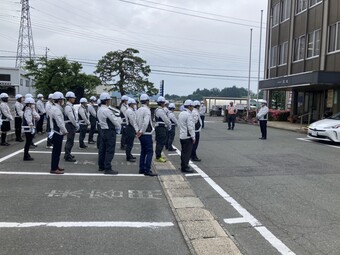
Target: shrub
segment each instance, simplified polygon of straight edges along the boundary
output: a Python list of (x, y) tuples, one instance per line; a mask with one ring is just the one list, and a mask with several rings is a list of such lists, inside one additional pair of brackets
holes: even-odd
[(289, 116), (290, 116), (290, 111), (284, 110), (276, 110), (270, 109), (269, 111), (268, 120), (273, 121), (287, 121)]

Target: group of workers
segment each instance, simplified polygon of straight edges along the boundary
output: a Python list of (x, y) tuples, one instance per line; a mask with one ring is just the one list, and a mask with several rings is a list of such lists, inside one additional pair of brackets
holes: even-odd
[[(200, 138), (200, 132), (204, 125), (204, 116), (206, 109), (203, 102), (186, 100), (183, 105), (183, 110), (177, 118), (174, 112), (176, 108), (175, 104), (171, 103), (161, 96), (157, 99), (158, 106), (154, 113), (154, 119), (152, 119), (149, 95), (143, 94), (139, 97), (140, 107), (138, 107), (136, 100), (122, 95), (119, 117), (111, 107), (111, 96), (105, 92), (101, 94), (98, 100), (93, 96), (88, 100), (81, 97), (79, 109), (75, 109), (74, 105), (76, 98), (75, 94), (70, 91), (64, 95), (60, 91), (49, 95), (46, 104), (43, 103), (44, 98), (42, 94), (38, 94), (36, 102), (31, 94), (22, 95), (16, 94), (15, 113), (15, 119), (12, 115), (8, 103), (8, 94), (0, 93), (1, 135), (1, 145), (6, 146), (10, 145), (6, 141), (6, 135), (10, 129), (10, 121), (15, 120), (15, 127), (16, 141), (22, 142), (21, 131), (25, 133), (26, 140), (23, 161), (29, 161), (33, 160), (29, 153), (30, 148), (35, 147), (33, 140), (36, 133), (43, 133), (43, 127), (44, 119), (47, 119), (46, 131), (48, 135), (46, 148), (52, 148), (51, 166), (50, 173), (55, 174), (63, 174), (64, 170), (59, 165), (63, 139), (66, 135), (64, 160), (68, 162), (76, 162), (75, 157), (72, 153), (76, 131), (79, 131), (79, 148), (84, 150), (88, 147), (84, 141), (89, 127), (88, 144), (97, 143), (98, 153), (98, 170), (106, 174), (118, 174), (113, 168), (111, 163), (115, 153), (116, 141), (116, 135), (121, 133), (121, 149), (125, 150), (127, 162), (136, 162), (136, 158), (131, 154), (135, 138), (140, 139), (141, 149), (139, 167), (139, 173), (149, 176), (156, 176), (157, 174), (152, 172), (151, 165), (154, 153), (153, 144), (153, 134), (155, 130), (155, 160), (163, 164), (167, 160), (161, 155), (164, 148), (170, 151), (175, 151), (173, 144), (177, 125), (179, 129), (181, 148), (181, 172), (194, 172), (189, 166), (189, 160), (202, 161), (197, 155), (197, 150)], [(93, 140), (96, 129), (98, 132), (97, 141)]]

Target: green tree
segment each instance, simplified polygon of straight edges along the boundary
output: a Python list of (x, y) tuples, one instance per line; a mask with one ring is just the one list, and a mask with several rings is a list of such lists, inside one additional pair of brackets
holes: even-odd
[(43, 57), (37, 60), (30, 60), (26, 62), (25, 68), (28, 72), (27, 76), (33, 76), (35, 81), (35, 86), (37, 93), (40, 93), (46, 96), (51, 93), (58, 91), (65, 93), (68, 91), (72, 91), (76, 94), (77, 98), (79, 98), (93, 94), (96, 87), (102, 83), (99, 78), (93, 75), (88, 75), (84, 73), (81, 73), (82, 67), (81, 63), (75, 62), (69, 62), (65, 57), (53, 59), (47, 59)]
[(151, 70), (149, 65), (146, 65), (146, 61), (135, 55), (139, 53), (139, 51), (135, 49), (129, 48), (123, 51), (111, 51), (109, 52), (99, 60), (95, 73), (99, 74), (99, 77), (104, 84), (108, 86), (112, 86), (111, 90), (118, 91), (123, 95), (127, 93), (136, 93), (145, 92), (151, 95), (158, 94), (158, 89), (155, 88), (153, 83), (149, 82), (147, 78)]
[(272, 108), (277, 109), (285, 109), (285, 101), (286, 97), (285, 95), (285, 91), (273, 91), (270, 96), (272, 100)]

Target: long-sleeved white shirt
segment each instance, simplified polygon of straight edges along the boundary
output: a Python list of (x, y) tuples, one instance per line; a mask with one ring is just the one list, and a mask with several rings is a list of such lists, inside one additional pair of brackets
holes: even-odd
[[(51, 124), (51, 130), (58, 134), (62, 135), (67, 133), (67, 130), (65, 126), (64, 117), (62, 110), (62, 107), (58, 104), (53, 104), (51, 111), (50, 118), (51, 116), (50, 126)], [(58, 125), (56, 126), (58, 127), (54, 127), (54, 124)], [(58, 128), (59, 130), (59, 131), (57, 130)]]
[(199, 110), (200, 116), (205, 116), (206, 110), (206, 106), (203, 104), (201, 104)]
[(128, 108), (125, 113), (126, 117), (126, 121), (127, 125), (131, 125), (135, 130), (136, 134), (139, 131), (137, 123), (137, 117), (136, 112), (133, 108), (129, 107)]
[(49, 116), (50, 116), (51, 112), (51, 111), (53, 104), (51, 101), (47, 101), (45, 105), (46, 115)]
[(195, 137), (195, 133), (194, 122), (193, 120), (191, 111), (188, 109), (186, 109), (179, 114), (178, 120), (178, 124), (180, 131), (180, 139), (187, 139), (191, 138), (194, 139)]
[(24, 108), (23, 104), (17, 101), (15, 104), (15, 109), (16, 117), (21, 117), (22, 119), (24, 114), (23, 109)]
[(173, 126), (177, 126), (178, 125), (178, 121), (175, 115), (172, 111), (169, 110), (168, 116), (171, 122), (172, 127)]
[(92, 103), (88, 104), (88, 111), (91, 116), (95, 118), (96, 118), (96, 116), (97, 114), (95, 109)]
[(1, 102), (0, 105), (0, 109), (2, 116), (2, 121), (8, 121), (13, 120), (13, 117), (10, 111), (10, 109), (7, 103), (5, 102)]
[(156, 109), (155, 112), (156, 126), (159, 126), (159, 124), (163, 124), (164, 125), (169, 129), (171, 128), (171, 122), (167, 115), (166, 110), (164, 108), (160, 107)]
[(98, 121), (100, 126), (102, 130), (105, 129), (109, 129), (109, 126), (108, 121), (110, 121), (114, 126), (116, 130), (120, 130), (121, 128), (121, 122), (120, 118), (116, 117), (113, 112), (109, 109), (107, 105), (101, 105), (98, 110), (97, 115)]
[(74, 108), (72, 103), (68, 102), (67, 102), (64, 110), (64, 114), (66, 118), (65, 123), (67, 123), (71, 122), (74, 126), (75, 127), (77, 127), (77, 118), (75, 114)]
[(33, 127), (36, 125), (36, 120), (37, 122), (40, 118), (40, 115), (30, 107), (26, 107), (24, 112), (23, 119), (24, 117), (26, 124), (27, 122), (27, 126), (23, 125), (22, 127), (23, 127), (24, 132), (31, 132)]
[(142, 135), (152, 135), (154, 129), (152, 125), (151, 117), (151, 113), (150, 109), (147, 105), (143, 105), (137, 110), (136, 115), (137, 119), (137, 123), (139, 131), (140, 133), (141, 131)]
[(200, 113), (199, 113), (198, 109), (194, 108), (192, 112), (192, 117), (194, 122), (195, 128), (195, 132), (200, 132), (201, 130), (202, 125), (202, 121), (200, 117)]
[(257, 114), (257, 119), (260, 120), (267, 120), (268, 118), (268, 112), (269, 110), (267, 106), (263, 106), (263, 108), (262, 106)]
[(121, 112), (120, 116), (122, 120), (122, 124), (126, 124), (126, 112), (128, 108), (128, 105), (127, 105), (123, 103), (120, 108), (120, 114)]
[(89, 116), (89, 114), (86, 108), (84, 107), (86, 106), (81, 105), (78, 110), (78, 114), (79, 114), (81, 118), (79, 118), (79, 124), (82, 125), (90, 125)]
[(45, 107), (43, 102), (41, 102), (43, 101), (39, 99), (38, 101), (37, 99), (36, 105), (36, 109), (39, 115), (42, 115), (46, 113)]

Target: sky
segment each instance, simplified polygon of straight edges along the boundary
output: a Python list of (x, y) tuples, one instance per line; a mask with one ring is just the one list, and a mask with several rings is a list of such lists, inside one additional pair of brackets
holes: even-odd
[[(182, 96), (190, 94), (197, 89), (225, 88), (234, 86), (248, 88), (250, 49), (251, 44), (251, 74), (250, 88), (253, 92), (257, 93), (259, 63), (261, 10), (263, 10), (263, 24), (261, 50), (260, 79), (262, 79), (264, 66), (265, 30), (267, 14), (267, 0), (121, 0), (96, 0), (92, 1), (84, 0), (30, 0), (30, 13), (36, 57), (46, 55), (51, 58), (65, 56), (71, 60), (75, 60), (83, 64), (83, 71), (92, 75), (97, 63), (107, 52), (132, 48), (139, 50), (139, 56), (145, 60), (152, 70), (149, 79), (158, 88), (162, 79), (165, 84), (165, 94), (174, 94)], [(0, 67), (14, 67), (20, 23), (21, 7), (19, 0), (0, 0)], [(250, 29), (253, 29), (252, 44), (250, 42)]]

